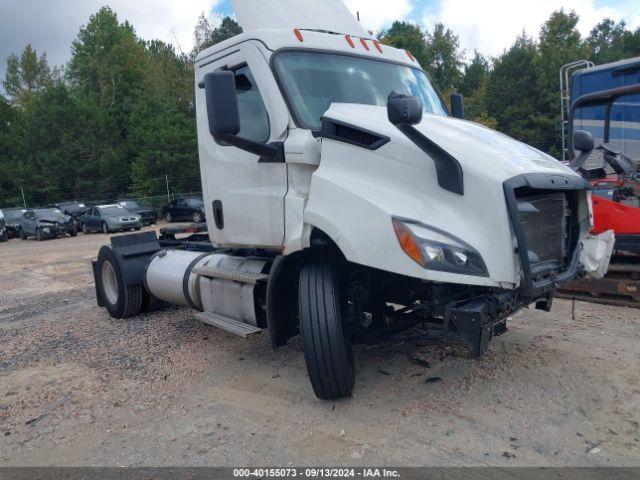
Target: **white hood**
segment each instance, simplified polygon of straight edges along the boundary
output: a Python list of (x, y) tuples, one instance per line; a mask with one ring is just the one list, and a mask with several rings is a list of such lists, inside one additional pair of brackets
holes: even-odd
[(342, 0), (232, 0), (232, 5), (239, 24), (246, 31), (262, 29), (299, 29), (322, 30), (362, 37), (371, 37), (351, 13)]
[[(473, 122), (431, 114), (425, 114), (421, 123), (415, 126), (420, 132), (449, 153), (459, 161), (465, 174), (489, 175), (501, 184), (505, 180), (524, 173), (545, 173), (578, 176), (575, 172), (554, 158), (536, 149), (493, 130)], [(388, 119), (386, 107), (349, 104), (333, 104), (325, 115), (390, 137), (392, 142), (404, 144), (416, 148)]]

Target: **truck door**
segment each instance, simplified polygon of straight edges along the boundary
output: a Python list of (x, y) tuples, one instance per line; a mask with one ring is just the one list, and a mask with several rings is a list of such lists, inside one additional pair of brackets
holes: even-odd
[[(284, 198), (287, 188), (286, 164), (282, 163), (260, 163), (258, 156), (215, 140), (209, 133), (204, 89), (197, 89), (198, 113), (198, 129), (200, 160), (206, 214), (210, 236), (213, 242), (222, 245), (233, 245), (280, 248), (284, 240)], [(286, 138), (289, 117), (285, 105), (267, 62), (266, 53), (260, 51), (257, 42), (247, 42), (233, 48), (234, 53), (222, 52), (215, 55), (221, 58), (204, 64), (201, 59), (198, 64), (197, 81), (202, 81), (206, 73), (222, 69), (231, 70), (235, 75), (241, 129), (238, 136), (262, 143), (282, 141)]]

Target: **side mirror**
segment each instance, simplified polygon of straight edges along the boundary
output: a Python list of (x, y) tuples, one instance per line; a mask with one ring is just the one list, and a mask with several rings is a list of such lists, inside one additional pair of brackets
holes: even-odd
[(284, 163), (284, 147), (282, 142), (275, 142), (271, 144), (258, 143), (238, 136), (240, 129), (240, 119), (236, 86), (236, 76), (232, 71), (214, 71), (205, 75), (204, 80), (199, 86), (205, 89), (208, 122), (211, 135), (218, 140), (240, 149), (259, 156), (259, 163)]
[(454, 93), (450, 94), (451, 111), (451, 115), (456, 118), (461, 119), (465, 119), (464, 98), (462, 94)]
[(590, 132), (582, 130), (575, 130), (573, 136), (573, 148), (579, 151), (584, 152), (591, 152), (594, 148), (594, 140), (592, 135)]
[(420, 123), (422, 119), (423, 109), (421, 101), (417, 97), (413, 96), (402, 95), (392, 92), (388, 98), (387, 108), (389, 121), (394, 125), (407, 124), (412, 125)]
[(229, 71), (217, 71), (206, 74), (204, 78), (204, 82), (209, 128), (211, 135), (217, 138), (223, 135), (237, 135), (240, 130), (240, 123), (235, 81), (235, 75)]

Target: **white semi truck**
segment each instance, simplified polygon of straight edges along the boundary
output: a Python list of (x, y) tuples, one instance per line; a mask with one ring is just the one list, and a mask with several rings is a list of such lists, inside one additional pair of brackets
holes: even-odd
[(312, 387), (319, 398), (328, 399), (351, 396), (355, 377), (352, 343), (372, 343), (416, 325), (427, 324), (432, 333), (466, 342), (473, 356), (483, 355), (492, 336), (506, 332), (506, 320), (525, 305), (549, 310), (556, 286), (592, 271), (606, 270), (610, 249), (601, 239), (588, 237), (592, 219), (589, 185), (578, 175), (553, 158), (497, 132), (463, 119), (462, 97), (453, 95), (451, 115), (428, 77), (410, 52), (382, 45), (363, 29), (340, 0), (239, 0), (232, 3), (244, 33), (199, 53), (195, 66), (198, 140), (207, 225), (190, 229), (205, 231), (179, 241), (174, 234), (177, 230), (114, 237), (93, 263), (97, 300), (114, 318), (128, 318), (168, 303), (193, 307), (203, 322), (246, 337), (265, 330), (275, 348), (299, 334)]

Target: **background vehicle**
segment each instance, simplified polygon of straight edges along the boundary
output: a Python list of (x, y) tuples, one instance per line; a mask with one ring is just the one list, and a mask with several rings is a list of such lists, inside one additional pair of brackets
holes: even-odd
[[(572, 166), (591, 182), (593, 189), (594, 234), (613, 229), (616, 237), (611, 266), (605, 278), (569, 284), (563, 288), (562, 295), (586, 300), (640, 307), (640, 179), (638, 169), (640, 165), (640, 57), (604, 65), (580, 69), (573, 74), (569, 98), (571, 102), (566, 108), (569, 139), (577, 135), (579, 139), (567, 142), (568, 157)], [(584, 67), (588, 62), (573, 62)], [(591, 139), (584, 143), (586, 134)]]
[(205, 209), (202, 197), (193, 196), (191, 197), (187, 197), (177, 198), (170, 202), (170, 204), (163, 209), (163, 216), (167, 222), (188, 221), (195, 223), (201, 223), (205, 221)]
[(15, 208), (11, 208), (2, 210), (4, 216), (7, 233), (9, 239), (19, 237), (20, 227), (20, 220), (26, 211), (25, 209)]
[(60, 209), (64, 213), (72, 217), (75, 223), (77, 228), (80, 229), (80, 224), (79, 220), (82, 215), (86, 212), (89, 207), (84, 203), (79, 202), (75, 201), (69, 202), (61, 202), (53, 205), (54, 207)]
[(127, 230), (140, 230), (142, 227), (142, 220), (140, 215), (131, 212), (120, 205), (112, 204), (92, 207), (82, 216), (80, 220), (83, 233), (98, 232), (108, 233)]
[(8, 241), (8, 234), (4, 217), (2, 210), (0, 210), (0, 242), (4, 242)]
[(30, 237), (35, 237), (38, 241), (54, 238), (68, 234), (73, 237), (77, 235), (77, 229), (72, 218), (56, 208), (43, 208), (39, 209), (28, 209), (24, 214), (20, 220), (20, 239), (25, 240)]
[(299, 333), (310, 380), (316, 395), (323, 400), (351, 396), (356, 378), (352, 343), (374, 343), (413, 326), (423, 325), (435, 336), (465, 341), (474, 357), (486, 353), (491, 337), (505, 332), (507, 319), (526, 304), (549, 311), (556, 286), (586, 274), (598, 274), (607, 268), (611, 237), (591, 238), (589, 183), (571, 169), (543, 153), (482, 126), (464, 120), (462, 96), (451, 95), (451, 116), (416, 59), (409, 52), (378, 44), (360, 25), (340, 0), (306, 2), (304, 9), (292, 0), (272, 2), (269, 9), (255, 9), (255, 0), (232, 1), (244, 33), (201, 52), (195, 62), (197, 127), (209, 241), (176, 239), (174, 230), (163, 229), (159, 240), (153, 232), (111, 238), (111, 246), (102, 246), (93, 264), (97, 301), (114, 318), (129, 318), (162, 302), (194, 307), (198, 320), (245, 337), (267, 329), (273, 346), (282, 346)]
[(158, 216), (155, 210), (148, 206), (144, 205), (138, 201), (132, 200), (121, 200), (116, 203), (125, 208), (129, 211), (137, 214), (141, 217), (143, 225), (151, 225), (156, 223)]

